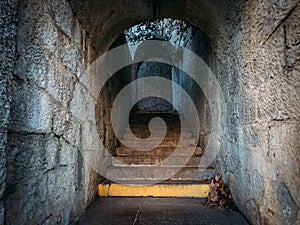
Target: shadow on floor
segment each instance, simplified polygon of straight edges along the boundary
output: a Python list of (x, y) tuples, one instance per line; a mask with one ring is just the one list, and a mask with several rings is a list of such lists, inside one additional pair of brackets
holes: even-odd
[(171, 224), (176, 225), (248, 225), (248, 223), (240, 213), (236, 211), (231, 211), (228, 213), (222, 213), (214, 209), (208, 208), (202, 205), (203, 199), (191, 198), (118, 198), (100, 198), (90, 206), (83, 217), (78, 221), (78, 225), (157, 225), (162, 224), (167, 225)]

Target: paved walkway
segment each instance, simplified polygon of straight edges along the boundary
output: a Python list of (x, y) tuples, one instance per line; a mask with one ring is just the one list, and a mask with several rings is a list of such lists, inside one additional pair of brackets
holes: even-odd
[(161, 224), (168, 225), (242, 225), (248, 225), (248, 224), (241, 214), (235, 211), (232, 211), (227, 214), (216, 211), (218, 210), (207, 208), (201, 204), (202, 199), (190, 198), (121, 198), (102, 198), (93, 203), (88, 209), (83, 218), (79, 221), (78, 225), (157, 225)]

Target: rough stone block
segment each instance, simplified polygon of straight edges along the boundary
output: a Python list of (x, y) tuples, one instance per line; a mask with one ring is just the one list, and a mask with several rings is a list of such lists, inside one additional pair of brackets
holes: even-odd
[(0, 202), (0, 225), (4, 225), (4, 210), (5, 212), (4, 208), (4, 204), (1, 200)]
[(60, 151), (59, 160), (60, 165), (76, 165), (77, 156), (78, 152), (78, 150), (72, 146), (73, 145), (67, 143), (64, 139), (61, 139), (60, 142), (61, 147)]
[(229, 148), (227, 149), (228, 153), (226, 155), (228, 159), (229, 159), (227, 164), (228, 170), (233, 171), (234, 171), (239, 167), (241, 166), (241, 162), (239, 160), (239, 149), (238, 145), (230, 142), (225, 144)]
[(47, 180), (47, 194), (48, 200), (46, 203), (46, 214), (49, 218), (48, 217), (49, 224), (69, 224), (70, 210), (73, 204), (75, 195), (74, 174), (74, 166), (64, 166), (52, 171), (47, 174), (48, 179)]
[(284, 72), (285, 62), (284, 57), (285, 59), (285, 35), (283, 26), (280, 26), (273, 34), (267, 42), (261, 47), (261, 51), (258, 52), (255, 56), (257, 60), (255, 61), (258, 66), (256, 69), (258, 73), (256, 73), (260, 76), (262, 76), (267, 75), (269, 79), (277, 76), (281, 76)]
[(82, 215), (86, 208), (87, 202), (87, 198), (88, 184), (87, 179), (88, 175), (87, 170), (87, 163), (85, 163), (84, 159), (80, 153), (78, 153), (77, 158), (77, 163), (74, 169), (74, 171), (72, 175), (74, 175), (74, 181), (75, 195), (73, 200), (74, 204), (71, 206), (70, 219), (71, 222), (77, 219)]
[(256, 113), (257, 111), (257, 120), (261, 122), (269, 121), (272, 119), (272, 115), (274, 112), (274, 102), (270, 95), (270, 82), (266, 81), (265, 81), (259, 85), (256, 91), (257, 95), (256, 100), (255, 98), (255, 103), (257, 106)]
[(81, 147), (80, 151), (83, 156), (85, 161), (95, 170), (99, 168), (98, 166), (101, 162), (100, 158), (101, 154), (102, 144), (100, 143), (100, 139), (97, 132), (96, 126), (97, 125), (90, 121), (87, 121), (83, 124), (82, 129), (82, 140)]
[(277, 124), (270, 127), (270, 138), (269, 155), (273, 156), (271, 161), (274, 165), (276, 172), (288, 188), (291, 195), (295, 202), (300, 202), (299, 187), (300, 179), (299, 175), (300, 171), (300, 153), (299, 151), (300, 147), (300, 143), (299, 139), (300, 135), (300, 124)]
[(81, 136), (81, 124), (72, 117), (71, 113), (63, 109), (55, 112), (53, 118), (53, 132), (57, 135), (62, 137), (72, 145), (77, 147), (78, 148), (80, 147), (81, 139), (80, 134)]
[(13, 87), (11, 107), (10, 119), (9, 128), (16, 131), (22, 132), (46, 133), (51, 131), (52, 105), (50, 97), (42, 90), (36, 88), (36, 87), (29, 85), (25, 83), (22, 84), (17, 82), (13, 82)]
[(51, 135), (47, 140), (42, 140), (46, 142), (45, 147), (46, 162), (46, 167), (45, 171), (50, 170), (52, 170), (58, 163), (58, 157), (60, 145), (59, 147), (59, 139)]
[(264, 199), (265, 190), (265, 186), (264, 175), (259, 172), (260, 171), (262, 171), (262, 168), (258, 168), (260, 169), (254, 169), (251, 171), (250, 182), (250, 187), (248, 187), (252, 190), (250, 191), (254, 194), (252, 195), (257, 197), (255, 198), (262, 202)]
[(243, 206), (241, 205), (239, 205), (243, 210), (245, 213), (245, 214), (249, 220), (251, 224), (263, 224), (262, 216), (260, 210), (259, 204), (254, 198), (250, 199), (246, 202), (245, 202)]
[(256, 150), (259, 152), (264, 153), (264, 152), (268, 147), (268, 126), (263, 124), (254, 124), (250, 125), (242, 126), (240, 128), (240, 135), (239, 135), (241, 139), (240, 144), (245, 146), (247, 149), (252, 148), (252, 150)]
[[(80, 22), (76, 19), (74, 20), (73, 33), (74, 33), (73, 38), (74, 45), (79, 49), (80, 55), (82, 59), (83, 54), (82, 56), (81, 52), (83, 53), (85, 51), (84, 46), (84, 41), (83, 41), (85, 37), (84, 29), (82, 29)], [(82, 63), (83, 65), (85, 64), (83, 63)]]
[(300, 6), (298, 5), (291, 14), (284, 24), (286, 32), (286, 44), (287, 46), (286, 59), (288, 66), (293, 66), (296, 62), (300, 60), (300, 47), (299, 43), (300, 39), (300, 31), (299, 33), (300, 27)]
[[(29, 80), (33, 83), (39, 87), (44, 88), (48, 87), (47, 86), (47, 76), (46, 78), (47, 72), (47, 55), (42, 51), (38, 53), (32, 51), (24, 53), (21, 53), (16, 63), (16, 75), (19, 79), (24, 80)], [(38, 59), (33, 59), (35, 57)], [(23, 54), (28, 54), (26, 55)]]
[(7, 125), (9, 114), (10, 104), (9, 106), (8, 91), (8, 80), (3, 76), (2, 76), (0, 72), (0, 109), (0, 122), (1, 126), (0, 127), (0, 132), (6, 132)]
[(72, 72), (73, 74), (77, 74), (78, 72), (78, 68), (80, 64), (81, 56), (78, 51), (78, 46), (73, 45), (75, 44), (70, 45), (66, 43), (62, 40), (62, 44), (60, 47), (60, 55), (61, 63), (68, 68), (68, 70)]
[(71, 6), (70, 6), (68, 1), (64, 0), (62, 1), (51, 1), (48, 3), (51, 7), (53, 11), (55, 19), (56, 25), (60, 27), (60, 28), (68, 38), (72, 38), (73, 34), (72, 27), (73, 29), (74, 19), (74, 15), (73, 15)]
[(295, 201), (291, 195), (290, 191), (287, 186), (283, 183), (281, 182), (275, 181), (274, 186), (276, 186), (276, 192), (277, 190), (276, 197), (278, 204), (278, 209), (277, 211), (281, 219), (280, 220), (285, 222), (287, 224), (296, 224), (296, 219), (298, 208), (298, 207), (295, 202)]
[(57, 31), (51, 19), (48, 14), (49, 13), (47, 8), (41, 1), (23, 1), (19, 4), (22, 10), (19, 10), (19, 17), (23, 18), (18, 21), (17, 51), (19, 56), (17, 62), (16, 76), (23, 80), (29, 80), (40, 87), (46, 88), (47, 82), (48, 81), (47, 76), (48, 72), (47, 65), (48, 57), (56, 51), (57, 39), (58, 36)]
[(72, 99), (76, 81), (76, 76), (73, 74), (60, 63), (57, 59), (53, 59), (48, 62), (49, 68), (49, 78), (47, 84), (47, 90), (53, 98), (57, 100), (61, 105), (63, 107), (66, 109), (68, 108)]
[(17, 38), (18, 44), (18, 52), (23, 55), (24, 53), (29, 59), (30, 55), (27, 54), (33, 51), (36, 53), (42, 53), (41, 50), (42, 48), (48, 52), (55, 52), (57, 45), (58, 31), (49, 15), (49, 12), (47, 8), (42, 2), (34, 0), (35, 1), (23, 1), (21, 4), (22, 10), (19, 11), (19, 18), (23, 18), (18, 21), (18, 34)]
[(295, 94), (299, 94), (300, 84), (300, 60), (297, 65), (296, 63), (295, 66), (293, 70), (287, 73), (286, 80), (286, 81), (288, 84), (290, 88), (294, 87), (294, 90)]
[(0, 132), (0, 198), (1, 198), (4, 192), (6, 185), (6, 156), (5, 149), (7, 138), (7, 134), (5, 133)]
[(242, 22), (242, 28), (245, 33), (245, 39), (249, 40), (250, 45), (256, 47), (262, 44), (266, 41), (268, 37), (270, 37), (280, 23), (286, 19), (289, 14), (297, 4), (299, 2), (296, 0), (290, 0), (286, 1), (282, 1), (248, 2), (244, 7), (243, 17)]
[(16, 189), (11, 190), (10, 194), (6, 197), (6, 221), (8, 221), (12, 224), (40, 224), (44, 221), (45, 217), (46, 219), (44, 202), (46, 201), (46, 176), (36, 176), (18, 184), (18, 185), (14, 187)]
[(7, 166), (8, 164), (7, 173), (7, 182), (10, 183), (26, 182), (27, 179), (33, 178), (43, 173), (47, 166), (46, 155), (46, 150), (45, 152), (46, 144), (46, 140), (43, 135), (19, 135), (15, 134), (8, 137), (7, 156)]
[[(277, 120), (277, 121), (281, 120), (292, 119), (300, 120), (300, 107), (299, 109), (300, 101), (300, 87), (294, 86), (298, 83), (291, 84), (292, 80), (288, 81), (288, 78), (300, 73), (293, 74), (293, 71), (286, 79), (286, 75), (283, 75), (280, 79), (279, 77), (271, 80), (270, 83), (270, 89), (268, 98), (270, 98), (271, 105), (270, 114), (272, 120)], [(299, 76), (296, 80), (300, 80)]]
[(71, 116), (70, 112), (67, 111), (63, 109), (61, 111), (57, 111), (54, 113), (52, 121), (53, 121), (52, 128), (53, 132), (57, 135), (61, 137), (70, 125), (71, 120)]
[(256, 107), (257, 109), (256, 102), (256, 97), (250, 89), (245, 88), (241, 90), (240, 91), (239, 95), (237, 98), (236, 109), (238, 117), (242, 120), (244, 124), (249, 124), (254, 123), (257, 119), (257, 114)]
[(76, 118), (72, 118), (70, 124), (63, 135), (64, 139), (66, 140), (72, 145), (78, 149), (80, 148), (81, 144), (81, 130), (82, 126), (79, 122), (74, 119)]
[(75, 88), (72, 100), (70, 106), (70, 110), (74, 118), (81, 123), (87, 120), (95, 121), (95, 107), (94, 100), (87, 89), (82, 85), (79, 82), (75, 87)]

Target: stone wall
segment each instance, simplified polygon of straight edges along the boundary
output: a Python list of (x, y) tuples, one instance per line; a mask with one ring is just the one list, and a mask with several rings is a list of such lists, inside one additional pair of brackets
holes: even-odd
[(15, 39), (16, 35), (16, 29), (17, 17), (16, 19), (17, 7), (18, 1), (12, 0), (5, 0), (0, 2), (0, 66), (0, 225), (4, 224), (4, 197), (6, 185), (6, 155), (5, 150), (7, 142), (7, 127), (10, 107), (10, 103), (11, 81), (15, 63), (16, 41)]
[[(132, 80), (134, 76), (133, 71), (133, 65), (128, 65), (118, 71), (110, 77), (99, 94), (97, 98), (97, 103), (95, 109), (96, 112), (97, 130), (99, 137), (106, 148), (111, 154), (115, 153), (116, 146), (119, 146), (119, 141), (116, 137), (116, 132), (113, 130), (111, 114), (114, 101), (117, 96), (122, 89), (124, 87)], [(117, 127), (118, 133), (123, 134), (126, 128), (125, 121), (128, 119), (126, 114), (124, 112), (123, 114), (125, 105), (121, 105), (115, 106), (118, 107), (117, 112), (116, 119), (118, 123)], [(125, 45), (127, 42), (124, 34), (122, 33), (115, 39), (114, 43), (110, 46), (109, 50)], [(131, 55), (128, 47), (122, 48), (122, 53), (119, 57), (119, 61), (125, 61), (127, 59), (131, 59)], [(110, 161), (108, 161), (106, 165), (110, 165)], [(104, 158), (110, 160), (111, 157)], [(108, 156), (103, 152), (104, 156)], [(130, 102), (130, 100), (127, 101)]]
[[(145, 77), (153, 76), (153, 80), (156, 77), (162, 77), (167, 79), (172, 80), (172, 67), (166, 64), (164, 64), (156, 62), (143, 62), (139, 67), (139, 69), (137, 73), (137, 79)], [(156, 111), (164, 111), (173, 110), (172, 103), (173, 102), (170, 103), (160, 98), (156, 97), (147, 97), (137, 103), (137, 109), (143, 110)], [(149, 88), (147, 84), (148, 83), (142, 82), (140, 86), (137, 87), (137, 96), (139, 97), (143, 96), (148, 93), (149, 93)], [(172, 93), (172, 87), (167, 87), (166, 85), (166, 93)]]
[[(210, 107), (208, 102), (207, 97), (201, 88), (193, 79), (190, 75), (193, 74), (187, 74), (179, 69), (173, 68), (172, 77), (173, 81), (180, 85), (189, 95), (193, 101), (198, 113), (198, 118), (187, 118), (189, 123), (192, 125), (195, 124), (195, 120), (199, 118), (200, 128), (200, 134), (194, 134), (197, 138), (199, 135), (199, 140), (198, 144), (204, 151), (206, 147), (208, 142), (208, 138), (211, 131)], [(193, 52), (203, 60), (209, 68), (212, 55), (212, 50), (210, 45), (210, 41), (206, 34), (200, 30), (194, 27), (189, 30), (187, 41), (182, 45)], [(174, 92), (174, 106), (179, 108), (179, 104), (184, 106), (182, 108), (186, 110), (188, 116), (191, 114), (191, 106), (187, 105), (187, 104), (179, 93)], [(180, 68), (185, 69), (190, 68), (192, 72), (198, 62), (194, 62), (187, 54), (182, 57), (182, 62), (180, 62)], [(203, 74), (196, 74), (196, 76), (203, 76)]]
[[(227, 111), (226, 136), (219, 159), (218, 164), (222, 173), (230, 185), (233, 196), (239, 208), (253, 224), (300, 224), (299, 178), (300, 158), (300, 144), (299, 140), (300, 132), (300, 95), (299, 50), (300, 10), (299, 1), (248, 1), (240, 7), (240, 23), (233, 23), (234, 19), (228, 21), (228, 25), (224, 27), (229, 37), (230, 43), (224, 38), (219, 40), (215, 49), (217, 73), (225, 96)], [(236, 24), (239, 26), (233, 27), (229, 24)]]
[[(210, 1), (176, 0), (150, 1), (138, 0), (129, 5), (125, 0), (118, 1), (118, 7), (113, 7), (110, 0), (96, 1), (80, 1), (28, 0), (20, 1), (18, 12), (18, 24), (16, 28), (16, 1), (6, 0), (0, 2), (1, 73), (0, 96), (1, 100), (0, 137), (0, 222), (3, 223), (3, 202), (5, 202), (6, 224), (66, 224), (76, 219), (93, 199), (96, 193), (97, 175), (87, 164), (80, 151), (97, 149), (98, 134), (96, 130), (95, 106), (98, 96), (96, 85), (97, 77), (87, 76), (83, 73), (90, 62), (99, 54), (108, 49), (122, 31), (138, 22), (157, 17), (171, 17), (180, 18), (203, 30), (210, 39), (212, 50), (211, 67), (222, 88), (226, 106), (226, 113), (223, 126), (226, 135), (221, 139), (222, 147), (216, 165), (230, 186), (235, 202), (252, 224), (300, 224), (299, 201), (299, 151), (300, 115), (299, 108), (300, 100), (299, 31), (299, 1), (229, 1), (225, 3), (215, 0)], [(9, 109), (10, 114), (6, 157), (3, 150), (6, 145), (6, 127)], [(15, 61), (15, 38), (17, 27), (17, 57)], [(112, 137), (106, 128), (102, 135)], [(8, 104), (10, 97), (10, 87), (12, 87), (11, 105)], [(14, 74), (12, 82), (9, 78)], [(5, 163), (7, 166), (5, 179)]]
[(87, 205), (96, 197), (97, 189), (98, 175), (90, 168), (79, 151), (86, 147), (86, 138), (96, 134), (87, 126), (91, 123), (95, 123), (94, 106), (96, 99), (91, 93), (92, 85), (84, 75), (85, 70), (94, 57), (93, 51), (87, 34), (73, 14), (68, 1), (52, 1), (27, 0), (20, 1), (18, 13), (17, 56), (12, 84), (11, 109), (9, 121), (8, 146), (6, 151), (7, 159), (7, 168), (5, 200), (5, 214), (6, 224), (68, 224), (78, 218), (84, 211)]

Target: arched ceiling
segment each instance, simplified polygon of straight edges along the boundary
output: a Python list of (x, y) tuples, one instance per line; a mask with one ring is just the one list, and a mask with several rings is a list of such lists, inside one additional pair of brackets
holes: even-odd
[(74, 13), (77, 17), (83, 26), (90, 35), (94, 48), (97, 50), (98, 54), (107, 50), (114, 40), (121, 32), (130, 27), (146, 20), (167, 17), (185, 20), (203, 31), (213, 40), (223, 32), (224, 22), (228, 16), (232, 15), (234, 5), (233, 0), (222, 1), (220, 0), (133, 0), (76, 0), (69, 0)]

